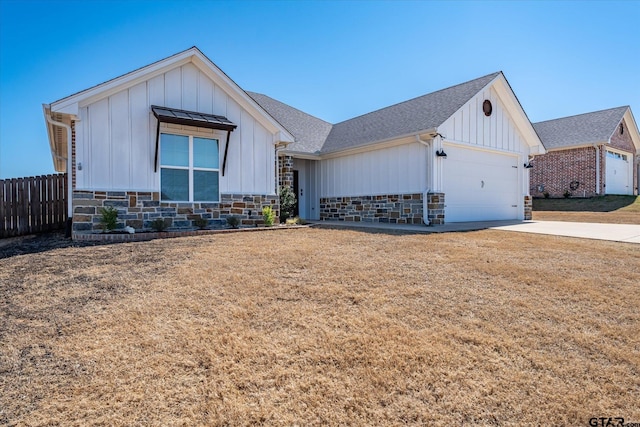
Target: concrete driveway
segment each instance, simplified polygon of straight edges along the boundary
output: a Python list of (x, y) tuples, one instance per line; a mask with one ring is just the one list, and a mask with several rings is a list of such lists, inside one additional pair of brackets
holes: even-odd
[(492, 221), (457, 223), (451, 223), (439, 226), (431, 226), (381, 223), (373, 222), (317, 221), (313, 223), (322, 227), (335, 228), (367, 229), (373, 231), (384, 232), (427, 233), (440, 233), (470, 231), (488, 229), (572, 237), (614, 241), (640, 244), (640, 225), (630, 224), (610, 224), (550, 221)]
[(488, 228), (497, 230), (521, 232), (584, 238), (623, 242), (640, 244), (640, 225), (630, 224), (614, 224), (592, 223), (550, 221), (526, 221), (518, 224), (493, 226)]

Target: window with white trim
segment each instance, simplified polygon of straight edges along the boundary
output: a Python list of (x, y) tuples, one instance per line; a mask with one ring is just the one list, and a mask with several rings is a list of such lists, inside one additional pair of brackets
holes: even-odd
[(162, 201), (183, 202), (219, 202), (219, 192), (219, 140), (190, 135), (162, 133), (160, 140), (160, 197)]
[(620, 153), (609, 151), (607, 149), (606, 156), (610, 158), (620, 159), (626, 161), (627, 161), (627, 155), (622, 154)]

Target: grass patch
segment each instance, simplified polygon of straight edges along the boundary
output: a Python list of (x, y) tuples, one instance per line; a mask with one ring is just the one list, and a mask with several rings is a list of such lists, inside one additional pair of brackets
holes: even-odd
[(610, 223), (619, 223), (640, 224), (640, 196), (624, 196), (608, 195), (599, 197), (589, 198), (550, 199), (538, 198), (533, 199), (533, 220), (539, 220), (568, 221)]
[(216, 235), (88, 247), (62, 247), (45, 252), (10, 256), (0, 261), (0, 424), (35, 425), (161, 425), (326, 425), (465, 425), (538, 425), (552, 420), (555, 425), (587, 425), (590, 417), (621, 416), (630, 421), (640, 420), (640, 291), (639, 245), (493, 231), (424, 235), (409, 235), (318, 229), (286, 231)]

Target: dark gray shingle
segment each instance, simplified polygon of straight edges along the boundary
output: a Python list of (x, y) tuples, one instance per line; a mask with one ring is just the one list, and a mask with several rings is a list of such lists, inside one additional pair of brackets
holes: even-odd
[(257, 103), (292, 134), (295, 138), (295, 143), (290, 144), (286, 150), (307, 153), (315, 153), (320, 151), (331, 129), (331, 124), (301, 111), (281, 102), (262, 94), (251, 92), (247, 92)]
[(327, 153), (369, 144), (431, 129), (438, 127), (481, 90), (502, 73), (497, 72), (485, 76), (365, 114), (333, 125), (265, 95), (252, 92), (247, 92), (258, 104), (290, 132), (297, 141), (288, 147), (288, 151), (311, 153)]
[(368, 144), (438, 127), (483, 88), (498, 76), (500, 71), (486, 76), (428, 94), (357, 117), (334, 125), (322, 149), (323, 152), (332, 152)]
[(556, 119), (535, 123), (533, 125), (541, 140), (546, 149), (564, 148), (593, 143), (608, 141), (622, 119), (629, 106), (624, 106), (615, 108)]

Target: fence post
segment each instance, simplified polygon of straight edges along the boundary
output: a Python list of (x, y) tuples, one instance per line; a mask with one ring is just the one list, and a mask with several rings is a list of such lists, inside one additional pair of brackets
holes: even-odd
[(5, 180), (0, 180), (0, 238), (6, 237), (6, 232), (7, 228), (6, 223), (6, 208), (5, 193), (6, 195), (5, 186)]

